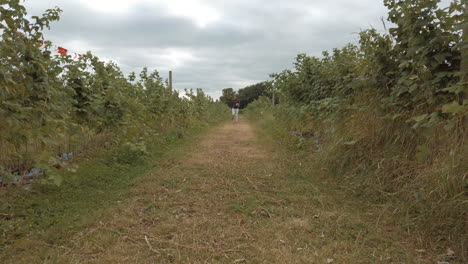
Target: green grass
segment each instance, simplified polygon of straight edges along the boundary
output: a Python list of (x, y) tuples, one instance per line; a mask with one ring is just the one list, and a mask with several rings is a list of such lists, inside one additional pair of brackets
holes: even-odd
[[(228, 263), (244, 259), (249, 263), (326, 263), (330, 258), (335, 263), (432, 263), (438, 260), (447, 260), (446, 248), (439, 251), (432, 251), (415, 243), (389, 219), (386, 208), (379, 207), (364, 197), (358, 197), (352, 194), (343, 182), (338, 181), (316, 167), (314, 161), (316, 153), (287, 147), (278, 143), (269, 124), (264, 123), (262, 129), (255, 129), (259, 136), (253, 137), (254, 131), (244, 124), (242, 130), (233, 123), (227, 123), (203, 137), (196, 137), (195, 141), (181, 147), (170, 147), (155, 156), (156, 161), (144, 166), (153, 168), (134, 180), (129, 193), (125, 191), (121, 199), (108, 201), (88, 215), (89, 227), (72, 229), (65, 227), (57, 230), (62, 234), (54, 240), (39, 239), (42, 230), (35, 230), (32, 238), (25, 236), (8, 249), (4, 256), (5, 263), (28, 263), (32, 262), (65, 263)], [(231, 151), (226, 151), (225, 147), (234, 141)], [(235, 137), (241, 130), (243, 136)]]
[[(32, 245), (32, 239), (48, 244), (58, 244), (66, 240), (69, 235), (82, 229), (99, 220), (101, 209), (112, 206), (126, 198), (133, 184), (131, 180), (144, 174), (163, 159), (165, 153), (184, 144), (193, 140), (195, 135), (200, 134), (205, 130), (205, 126), (196, 126), (183, 131), (179, 129), (173, 131), (162, 137), (155, 137), (153, 142), (148, 148), (148, 154), (137, 158), (129, 157), (128, 162), (122, 162), (122, 155), (117, 148), (103, 153), (101, 157), (81, 162), (80, 167), (76, 173), (72, 173), (65, 170), (59, 170), (65, 180), (61, 186), (39, 184), (37, 180), (31, 190), (27, 191), (20, 188), (11, 188), (0, 192), (0, 257), (14, 254), (15, 251), (28, 250)], [(184, 135), (191, 135), (185, 138)]]
[[(412, 148), (404, 149), (397, 146), (378, 145), (372, 149), (374, 157), (362, 145), (344, 146), (341, 140), (347, 136), (358, 133), (369, 133), (358, 125), (362, 123), (354, 124), (357, 128), (345, 123), (334, 132), (322, 135), (324, 144), (322, 151), (315, 150), (312, 139), (305, 139), (307, 147), (297, 146), (297, 139), (290, 134), (292, 128), (288, 126), (287, 120), (275, 119), (269, 115), (259, 116), (252, 115), (260, 129), (260, 138), (272, 137), (277, 149), (289, 152), (285, 157), (291, 165), (287, 177), (294, 180), (297, 184), (296, 192), (306, 195), (308, 182), (328, 192), (336, 192), (336, 195), (327, 195), (328, 198), (341, 196), (342, 200), (336, 199), (336, 203), (348, 203), (357, 208), (373, 207), (379, 220), (378, 225), (384, 224), (381, 219), (385, 219), (386, 225), (402, 234), (400, 240), (431, 253), (433, 259), (445, 260), (450, 259), (451, 263), (463, 263), (466, 258), (466, 221), (463, 221), (463, 206), (459, 194), (457, 199), (450, 198), (451, 194), (441, 183), (462, 175), (462, 173), (446, 169), (448, 165), (442, 154), (438, 163), (422, 166), (415, 161), (405, 159)], [(454, 184), (453, 191), (456, 195), (463, 184)], [(448, 248), (455, 251), (456, 255), (446, 256)], [(315, 203), (325, 202), (322, 198), (316, 196)], [(366, 141), (377, 140), (366, 134)], [(317, 127), (314, 131), (319, 131), (324, 128)], [(438, 192), (445, 194), (439, 196)], [(447, 170), (445, 174), (440, 172)]]

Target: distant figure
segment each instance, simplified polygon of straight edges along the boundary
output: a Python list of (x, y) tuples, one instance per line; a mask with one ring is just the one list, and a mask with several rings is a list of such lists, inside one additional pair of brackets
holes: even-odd
[(240, 104), (239, 100), (235, 97), (233, 102), (232, 105), (231, 110), (232, 108), (232, 117), (233, 121), (235, 119), (236, 123), (238, 120), (238, 116), (240, 105)]

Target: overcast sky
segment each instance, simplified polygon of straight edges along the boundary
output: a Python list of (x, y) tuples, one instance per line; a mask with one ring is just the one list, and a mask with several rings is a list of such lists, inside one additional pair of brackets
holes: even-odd
[(47, 9), (57, 6), (63, 9), (61, 20), (52, 24), (51, 30), (45, 33), (45, 37), (57, 45), (68, 49), (73, 53), (83, 53), (90, 51), (102, 59), (116, 61), (126, 75), (133, 70), (138, 73), (145, 65), (151, 70), (157, 69), (165, 79), (171, 69), (174, 73), (174, 87), (180, 90), (187, 88), (201, 88), (214, 98), (218, 98), (223, 88), (231, 87), (237, 89), (268, 79), (269, 74), (291, 67), (297, 53), (319, 56), (323, 50), (328, 50), (356, 41), (358, 31), (372, 27), (382, 30), (381, 18), (387, 19), (387, 12), (382, 0), (121, 0), (25, 0), (29, 15), (40, 15)]

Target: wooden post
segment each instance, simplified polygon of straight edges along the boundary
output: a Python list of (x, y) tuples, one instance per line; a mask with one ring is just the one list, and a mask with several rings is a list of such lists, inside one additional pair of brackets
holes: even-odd
[[(275, 105), (275, 91), (276, 81), (274, 80), (271, 81), (267, 83), (269, 84), (271, 88), (272, 98), (272, 107), (276, 106)], [(270, 77), (273, 77), (271, 74)]]
[(169, 89), (172, 94), (173, 87), (172, 80), (172, 71), (169, 71)]
[[(464, 13), (461, 22), (463, 26), (462, 44), (461, 51), (461, 61), (460, 70), (464, 75), (462, 80), (464, 87), (463, 91), (459, 94), (459, 104), (463, 106), (464, 100), (468, 99), (468, 95), (465, 91), (468, 80), (468, 3), (465, 3), (464, 9)], [(463, 129), (468, 129), (468, 117), (464, 116), (461, 121), (461, 125)]]
[(275, 104), (275, 92), (273, 87), (272, 92), (272, 105), (274, 108)]
[(468, 18), (468, 4), (465, 4), (465, 8), (463, 17), (461, 22), (463, 26), (462, 44), (461, 51), (461, 63), (460, 68), (461, 72), (465, 74), (464, 77), (464, 82), (468, 81), (468, 26), (467, 22)]

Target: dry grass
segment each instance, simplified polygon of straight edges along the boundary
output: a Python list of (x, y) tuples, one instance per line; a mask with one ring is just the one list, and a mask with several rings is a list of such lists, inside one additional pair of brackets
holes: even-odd
[[(457, 131), (446, 132), (440, 123), (423, 133), (414, 129), (409, 129), (404, 119), (391, 122), (380, 118), (374, 111), (346, 114), (340, 119), (328, 127), (323, 124), (322, 128), (333, 128), (333, 132), (327, 134), (327, 144), (322, 152), (317, 155), (314, 161), (324, 167), (328, 176), (337, 178), (355, 192), (374, 200), (388, 208), (388, 214), (394, 215), (395, 224), (405, 229), (407, 233), (415, 238), (413, 242), (421, 247), (432, 248), (433, 251), (445, 252), (449, 247), (459, 253), (450, 260), (466, 261), (467, 224), (466, 219), (466, 176), (468, 172), (466, 135), (457, 135)], [(423, 159), (417, 159), (418, 145), (427, 146), (430, 151)], [(342, 143), (347, 140), (354, 140), (356, 144), (349, 146)]]
[(29, 249), (11, 257), (11, 263), (431, 263), (427, 253), (403, 242), (399, 233), (384, 221), (381, 208), (371, 208), (347, 196), (334, 185), (310, 174), (311, 170), (300, 162), (301, 157), (292, 153), (278, 152), (278, 148), (268, 147), (272, 140), (264, 137), (258, 138), (250, 124), (242, 120), (238, 123), (227, 123), (213, 130), (197, 144), (174, 151), (149, 174), (136, 180), (131, 198), (111, 206), (102, 213), (101, 221), (71, 237), (67, 245), (47, 245), (31, 242)]

